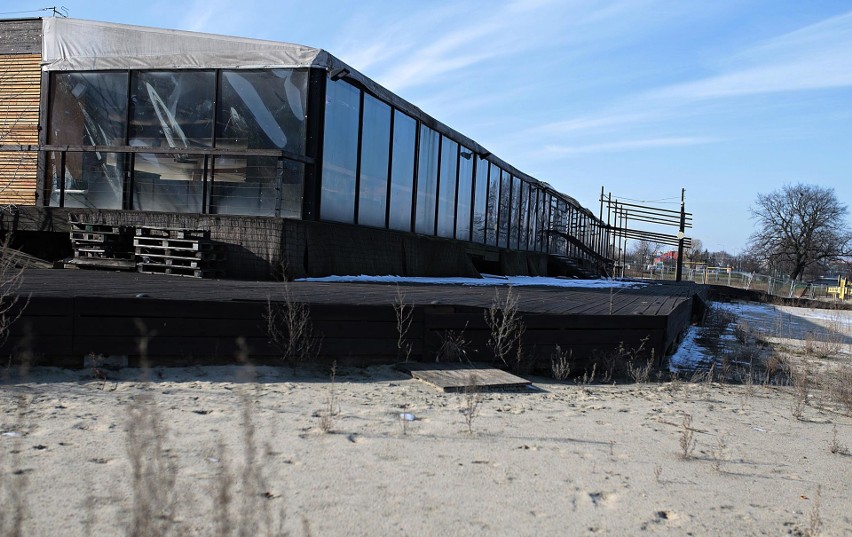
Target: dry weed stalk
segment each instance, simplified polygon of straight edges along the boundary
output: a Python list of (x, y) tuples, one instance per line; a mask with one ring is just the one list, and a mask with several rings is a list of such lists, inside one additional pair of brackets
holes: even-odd
[(833, 424), (832, 438), (829, 444), (829, 451), (833, 454), (849, 455), (849, 448), (839, 442), (837, 435), (837, 428), (836, 424)]
[(149, 393), (145, 393), (150, 377), (147, 351), (151, 335), (142, 321), (137, 319), (136, 324), (141, 336), (136, 340), (141, 366), (140, 379), (143, 384), (143, 392), (132, 398), (128, 408), (126, 436), (126, 450), (131, 469), (132, 508), (129, 535), (133, 537), (160, 537), (171, 534), (175, 511), (177, 467), (165, 446), (169, 431), (162, 418), (155, 398)]
[(504, 296), (500, 295), (499, 290), (495, 289), (495, 296), (490, 307), (484, 312), (485, 321), (490, 330), (488, 345), (496, 356), (506, 367), (513, 367), (516, 371), (520, 370), (524, 358), (521, 343), (522, 337), (525, 331), (525, 327), (518, 308), (518, 297), (513, 292), (512, 286), (509, 286)]
[(133, 537), (151, 537), (171, 534), (175, 508), (177, 467), (164, 445), (169, 431), (163, 421), (155, 400), (148, 394), (141, 394), (133, 399), (128, 409), (127, 436), (126, 443), (127, 453), (131, 468), (132, 512), (129, 535)]
[(681, 450), (681, 457), (684, 459), (688, 459), (691, 457), (696, 445), (696, 441), (694, 435), (695, 431), (692, 426), (693, 417), (689, 414), (684, 414), (680, 436), (679, 443)]
[(816, 537), (820, 534), (822, 527), (822, 521), (820, 512), (821, 506), (821, 485), (818, 485), (814, 499), (813, 506), (808, 518), (809, 525), (805, 534), (808, 537)]
[(396, 329), (398, 337), (397, 342), (397, 359), (401, 359), (404, 362), (409, 362), (412, 350), (412, 346), (411, 342), (407, 340), (407, 335), (412, 323), (413, 315), (413, 305), (406, 303), (406, 298), (398, 284), (393, 305), (395, 315), (396, 325)]
[[(249, 359), (247, 347), (244, 338), (238, 338), (237, 343), (238, 348), (237, 359), (244, 366), (240, 375), (244, 381), (239, 390), (241, 424), (243, 443), (243, 463), (238, 476), (234, 476), (231, 469), (225, 462), (220, 469), (217, 496), (213, 501), (216, 506), (223, 505), (225, 512), (217, 518), (217, 528), (230, 529), (231, 533), (221, 533), (218, 535), (236, 535), (240, 537), (251, 537), (280, 535), (286, 517), (283, 505), (278, 517), (278, 526), (274, 524), (275, 520), (270, 503), (276, 496), (269, 491), (265, 470), (270, 466), (269, 462), (260, 450), (254, 418), (255, 409), (253, 402), (258, 390), (257, 375), (256, 369)], [(239, 485), (240, 500), (236, 507), (238, 514), (236, 520), (232, 519), (234, 502), (231, 489), (235, 480)], [(219, 460), (224, 462), (224, 449), (219, 448), (223, 455)], [(268, 444), (265, 450), (266, 455), (271, 451)]]
[(340, 412), (337, 401), (336, 386), (336, 360), (332, 364), (330, 372), (330, 383), (328, 387), (324, 409), (320, 413), (320, 428), (324, 433), (328, 433), (332, 432), (337, 418)]
[(807, 406), (813, 380), (813, 372), (809, 364), (806, 361), (804, 367), (792, 369), (791, 374), (794, 390), (794, 396), (791, 405), (791, 413), (798, 421), (802, 417), (805, 407)]
[(283, 285), (282, 302), (273, 302), (268, 298), (265, 319), (267, 323), (267, 332), (273, 342), (282, 354), (283, 360), (295, 370), (297, 366), (313, 359), (319, 354), (322, 339), (314, 333), (309, 306), (304, 303), (295, 301), (290, 292), (289, 286), (285, 281)]
[(462, 396), (462, 406), (461, 411), (468, 429), (468, 433), (472, 435), (473, 429), (473, 422), (478, 417), (483, 400), (483, 393), (480, 386), (478, 376), (472, 372), (468, 374)]
[(721, 435), (717, 438), (717, 442), (712, 450), (711, 454), (715, 471), (720, 472), (722, 471), (722, 463), (727, 460), (728, 450), (727, 435)]
[(551, 371), (554, 379), (562, 381), (566, 380), (569, 376), (571, 372), (571, 363), (573, 354), (573, 350), (563, 351), (560, 345), (557, 344), (551, 356)]

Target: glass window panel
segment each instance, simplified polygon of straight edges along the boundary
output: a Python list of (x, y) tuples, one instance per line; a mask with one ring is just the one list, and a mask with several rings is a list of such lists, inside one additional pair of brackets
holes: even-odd
[(216, 157), (210, 199), (209, 213), (214, 214), (229, 214), (267, 216), (280, 216), (298, 219), (301, 215), (301, 189), (303, 164), (287, 160), (280, 160), (274, 157), (245, 157), (241, 158), (223, 157)]
[(497, 245), (497, 232), (499, 220), (498, 205), (500, 194), (500, 178), (501, 172), (500, 168), (493, 164), (490, 166), (489, 183), (489, 187), (487, 203), (486, 234), (486, 243), (493, 246)]
[[(213, 127), (214, 75), (212, 71), (181, 71), (177, 72), (134, 72), (132, 78), (131, 115), (129, 141), (131, 146), (176, 149), (212, 146)], [(204, 174), (204, 157), (197, 155), (138, 153), (135, 160), (133, 209), (179, 212), (201, 212)]]
[(538, 189), (531, 184), (529, 185), (530, 191), (530, 205), (529, 226), (528, 249), (533, 251), (537, 249), (538, 230), (537, 221), (537, 205)]
[(320, 214), (321, 219), (341, 222), (354, 223), (355, 182), (357, 162), (359, 116), (360, 104), (360, 90), (343, 80), (333, 81), (329, 79), (327, 85), (321, 195)]
[(124, 72), (113, 72), (105, 73), (92, 72), (88, 73), (56, 73), (52, 74), (50, 113), (50, 127), (48, 133), (49, 142), (53, 144), (66, 145), (124, 145), (126, 133), (126, 118), (128, 74)]
[(458, 144), (450, 139), (443, 137), (441, 149), (440, 180), (438, 206), (438, 217), (437, 234), (442, 237), (450, 238), (454, 237), (456, 198), (456, 183), (458, 152)]
[(499, 223), (498, 246), (504, 248), (508, 248), (508, 239), (510, 224), (512, 220), (511, 207), (512, 188), (511, 179), (511, 175), (506, 171), (502, 171), (501, 178), (501, 185), (499, 203)]
[[(77, 207), (111, 209), (123, 209), (123, 201), (126, 154), (95, 152), (70, 152), (66, 154), (64, 207)], [(50, 206), (60, 206), (60, 152), (50, 152), (49, 159), (51, 193)]]
[(567, 223), (566, 219), (567, 213), (567, 205), (565, 201), (557, 198), (555, 205), (554, 228), (559, 234), (553, 236), (553, 241), (554, 253), (558, 255), (567, 255), (567, 240), (565, 234), (567, 231)]
[(539, 202), (540, 203), (539, 210), (539, 224), (541, 232), (540, 233), (539, 251), (546, 252), (549, 238), (548, 216), (550, 204), (550, 195), (542, 191)]
[(279, 149), (298, 154), (305, 153), (307, 71), (291, 69), (269, 69), (260, 71), (234, 70), (222, 70), (220, 80), (220, 100), (217, 118), (217, 146), (227, 148)]
[(202, 212), (203, 181), (204, 177), (203, 159), (202, 155), (185, 162), (174, 155), (160, 155), (149, 153), (138, 153), (135, 157), (133, 188), (133, 200), (132, 209), (137, 210), (177, 212)]
[(134, 72), (131, 100), (130, 144), (135, 146), (150, 147), (166, 147), (176, 149), (195, 147), (211, 147), (213, 133), (214, 73), (210, 71), (176, 71), (174, 72)]
[(509, 247), (517, 250), (519, 247), (519, 232), (521, 224), (520, 216), (521, 200), (521, 180), (517, 177), (512, 177), (512, 216), (509, 241)]
[(384, 228), (386, 210), (391, 109), (388, 105), (368, 95), (364, 95), (364, 102), (362, 137), (358, 224)]
[(518, 248), (525, 251), (528, 247), (528, 228), (529, 224), (528, 220), (529, 214), (529, 186), (527, 182), (521, 180), (520, 189), (521, 193), (520, 202), (519, 231), (519, 235)]
[(411, 231), (411, 220), (413, 177), (415, 161), (416, 120), (399, 111), (394, 111), (393, 138), (393, 151), (391, 169), (391, 190), (389, 216), (389, 228), (404, 231)]
[(470, 224), (472, 205), (471, 206), (472, 188), (472, 180), (474, 164), (474, 157), (472, 151), (462, 146), (459, 149), (457, 209), (456, 228), (455, 238), (468, 241), (471, 240), (471, 233)]
[(476, 174), (474, 198), (472, 240), (475, 242), (484, 243), (486, 234), (486, 209), (487, 205), (489, 162), (483, 158), (477, 157), (476, 168)]
[(420, 136), (416, 206), (415, 211), (416, 215), (415, 232), (430, 235), (435, 234), (435, 217), (436, 197), (438, 181), (438, 157), (440, 137), (436, 131), (421, 125)]

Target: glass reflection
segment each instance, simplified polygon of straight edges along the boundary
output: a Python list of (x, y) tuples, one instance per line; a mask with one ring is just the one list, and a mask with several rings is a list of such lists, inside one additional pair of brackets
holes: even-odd
[(384, 227), (386, 210), (391, 109), (388, 105), (370, 96), (365, 94), (364, 99), (361, 154), (359, 205), (358, 224), (376, 227)]
[(358, 143), (358, 137), (360, 102), (360, 91), (352, 85), (342, 80), (334, 81), (329, 79), (327, 86), (320, 212), (321, 219), (348, 223), (354, 223), (354, 208)]
[(296, 154), (304, 154), (305, 148), (307, 70), (272, 69), (260, 71), (222, 70), (221, 75), (220, 100), (217, 116), (217, 147), (229, 148), (278, 149), (286, 150)]
[(475, 169), (476, 175), (474, 197), (472, 241), (480, 243), (484, 243), (486, 234), (486, 211), (488, 192), (488, 184), (489, 162), (483, 158), (477, 157)]
[[(125, 144), (128, 73), (94, 73), (56, 73), (52, 75), (48, 137), (50, 143), (64, 145), (116, 145), (121, 146)], [(66, 157), (65, 182), (66, 195), (65, 204), (70, 207), (95, 207), (121, 209), (124, 190), (124, 158), (120, 154), (95, 152), (91, 153), (67, 152)], [(59, 203), (58, 160), (56, 155), (56, 160), (51, 162), (52, 173), (51, 206)]]
[(416, 204), (415, 211), (416, 216), (415, 231), (419, 233), (431, 235), (435, 234), (435, 217), (436, 197), (438, 182), (438, 163), (440, 136), (436, 131), (421, 125), (420, 134), (419, 154)]
[(440, 173), (440, 184), (438, 190), (438, 213), (437, 234), (442, 237), (453, 238), (455, 229), (456, 189), (456, 182), (458, 154), (458, 144), (446, 137), (442, 137)]
[(471, 215), (472, 177), (474, 165), (474, 158), (472, 152), (466, 148), (460, 145), (459, 150), (457, 212), (455, 238), (461, 240), (471, 240)]
[(404, 231), (411, 231), (413, 182), (415, 161), (416, 123), (414, 119), (399, 111), (395, 111), (393, 129), (393, 151), (391, 167), (391, 186), (389, 216), (389, 228)]

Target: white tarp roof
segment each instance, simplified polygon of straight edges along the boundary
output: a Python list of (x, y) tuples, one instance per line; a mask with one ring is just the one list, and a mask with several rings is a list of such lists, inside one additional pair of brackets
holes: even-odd
[(294, 44), (183, 31), (57, 17), (43, 18), (43, 69), (47, 71), (72, 71), (135, 69), (165, 69), (315, 67), (330, 68), (334, 60), (323, 50)]

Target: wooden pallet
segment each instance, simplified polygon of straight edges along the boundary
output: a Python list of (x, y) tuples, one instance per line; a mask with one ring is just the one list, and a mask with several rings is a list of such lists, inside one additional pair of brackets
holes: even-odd
[(138, 272), (148, 274), (163, 274), (180, 276), (198, 278), (211, 278), (220, 277), (224, 275), (223, 271), (211, 268), (200, 268), (138, 262), (136, 265)]
[(209, 238), (209, 231), (178, 228), (146, 227), (137, 228), (133, 243), (137, 269), (143, 273), (180, 275), (189, 277), (204, 278), (222, 276), (223, 272), (219, 270), (218, 263), (224, 258), (222, 245), (213, 243)]
[(136, 248), (154, 248), (191, 251), (206, 251), (213, 250), (214, 244), (208, 240), (194, 239), (170, 239), (147, 237), (134, 237), (132, 245)]
[(73, 264), (92, 268), (119, 269), (134, 269), (134, 262), (131, 239), (132, 233), (131, 228), (106, 224), (98, 224), (82, 222), (70, 222), (70, 238), (74, 255)]
[(144, 226), (136, 228), (136, 237), (147, 237), (171, 239), (189, 239), (208, 240), (210, 236), (210, 230), (189, 229), (179, 228), (168, 228)]

